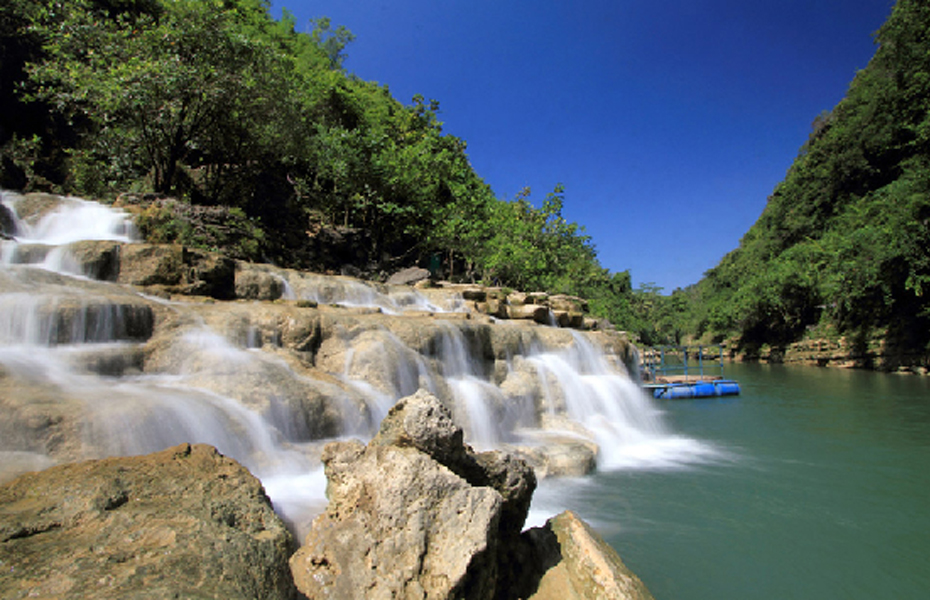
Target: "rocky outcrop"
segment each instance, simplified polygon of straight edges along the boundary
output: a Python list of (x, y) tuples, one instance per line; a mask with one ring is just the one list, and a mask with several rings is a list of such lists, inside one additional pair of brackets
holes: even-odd
[(756, 346), (740, 345), (738, 340), (731, 340), (730, 358), (748, 362), (761, 361), (771, 363), (814, 365), (818, 366), (875, 370), (907, 374), (930, 375), (930, 354), (914, 352), (908, 345), (896, 344), (877, 335), (864, 338), (834, 335), (827, 337), (814, 337), (789, 344), (785, 346), (772, 346), (768, 345)]
[(276, 300), (282, 297), (285, 285), (283, 279), (267, 272), (245, 268), (237, 268), (235, 279), (235, 296), (240, 299), (266, 301)]
[(367, 447), (358, 442), (336, 442), (327, 446), (323, 458), (328, 479), (326, 512), (315, 520), (304, 545), (290, 561), (298, 589), (310, 598), (387, 597), (414, 598), (495, 598), (501, 585), (498, 566), (505, 559), (509, 540), (515, 539), (522, 527), (535, 485), (535, 476), (525, 464), (498, 453), (476, 454), (462, 443), (462, 430), (454, 425), (448, 412), (434, 396), (422, 391), (397, 403), (383, 423), (380, 432)]
[(639, 578), (627, 568), (617, 553), (583, 521), (569, 510), (548, 521), (544, 527), (529, 530), (524, 536), (528, 546), (523, 558), (529, 558), (528, 571), (537, 573), (528, 580), (536, 586), (535, 590), (528, 589), (523, 596), (530, 600), (652, 600), (653, 596)]
[(310, 598), (387, 598), (509, 600), (518, 598), (561, 599), (647, 600), (651, 598), (643, 583), (625, 567), (617, 554), (589, 527), (571, 513), (564, 513), (541, 528), (521, 533), (536, 483), (534, 473), (524, 462), (501, 452), (476, 453), (462, 442), (462, 434), (443, 405), (429, 393), (423, 391), (398, 401), (367, 448), (359, 442), (337, 442), (327, 445), (323, 457), (327, 478), (328, 508), (314, 522), (304, 545), (289, 561), (298, 590)]
[(270, 505), (260, 482), (236, 462), (219, 454), (211, 446), (186, 444), (145, 456), (100, 460), (55, 467), (41, 472), (26, 474), (0, 488), (0, 588), (4, 599), (33, 597), (76, 598), (166, 598), (283, 599), (295, 597), (286, 561), (293, 548), (293, 539)]
[(394, 274), (387, 280), (386, 285), (413, 285), (421, 281), (427, 280), (430, 276), (430, 272), (426, 269), (419, 267), (409, 267)]
[(220, 254), (192, 249), (177, 245), (127, 244), (122, 247), (118, 281), (126, 284), (146, 287), (155, 286), (163, 289), (169, 293), (206, 296), (226, 300), (235, 298), (235, 262)]

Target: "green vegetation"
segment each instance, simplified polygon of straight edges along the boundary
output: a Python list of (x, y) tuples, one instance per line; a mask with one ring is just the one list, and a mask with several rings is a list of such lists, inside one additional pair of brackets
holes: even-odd
[[(594, 312), (651, 344), (736, 337), (743, 348), (786, 345), (807, 335), (848, 335), (865, 344), (879, 336), (903, 348), (924, 351), (930, 341), (930, 311), (924, 299), (930, 284), (930, 7), (915, 0), (901, 0), (877, 36), (878, 48), (870, 65), (856, 76), (843, 102), (814, 121), (813, 132), (760, 218), (731, 253), (698, 284), (665, 297), (653, 284), (633, 290), (628, 272), (612, 273), (601, 267), (589, 235), (561, 215), (567, 198), (561, 185), (537, 202), (526, 188), (511, 200), (498, 198), (469, 164), (465, 141), (444, 133), (437, 101), (415, 96), (409, 105), (395, 100), (386, 86), (360, 80), (343, 69), (352, 33), (322, 17), (313, 21), (310, 33), (298, 33), (294, 17), (270, 18), (267, 0), (8, 0), (0, 6), (0, 187), (64, 192), (106, 199), (131, 191), (134, 197), (177, 198), (138, 206), (141, 227), (152, 240), (175, 241), (300, 268), (339, 269), (347, 261), (371, 277), (415, 263), (440, 269), (447, 278), (587, 297)], [(337, 238), (357, 240), (350, 258), (337, 265), (322, 258), (318, 245)]]
[[(511, 201), (497, 198), (469, 164), (465, 141), (443, 133), (438, 101), (415, 96), (409, 106), (394, 100), (386, 86), (360, 80), (343, 70), (346, 49), (355, 36), (324, 18), (313, 20), (311, 33), (299, 33), (292, 15), (271, 19), (267, 0), (7, 0), (0, 9), (0, 187), (56, 191), (106, 199), (131, 191), (134, 197), (170, 197), (191, 208), (187, 213), (175, 203), (140, 204), (140, 225), (150, 239), (213, 247), (235, 242), (234, 254), (301, 268), (340, 268), (322, 260), (314, 245), (323, 231), (364, 240), (364, 248), (351, 258), (356, 268), (373, 275), (415, 262), (440, 265), (446, 277), (586, 296), (598, 313), (622, 327), (631, 323), (633, 295), (628, 273), (610, 273), (599, 265), (592, 242), (580, 226), (562, 218), (565, 193), (560, 185), (537, 206), (527, 188)], [(187, 217), (208, 214), (197, 207), (222, 207), (235, 223), (226, 228)]]
[(780, 347), (806, 336), (845, 335), (862, 344), (879, 336), (901, 351), (924, 352), (930, 339), (930, 314), (925, 294), (930, 293), (930, 41), (930, 5), (917, 0), (899, 0), (887, 22), (876, 34), (878, 48), (870, 64), (856, 75), (845, 98), (832, 111), (820, 115), (784, 181), (776, 188), (758, 222), (744, 235), (738, 248), (730, 253), (694, 288), (685, 292), (691, 297), (686, 316), (688, 335), (710, 341), (735, 336), (747, 352), (764, 344)]

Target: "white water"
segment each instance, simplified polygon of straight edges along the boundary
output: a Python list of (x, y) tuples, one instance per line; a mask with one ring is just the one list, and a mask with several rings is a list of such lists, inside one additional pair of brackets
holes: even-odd
[(408, 288), (391, 288), (381, 291), (374, 286), (361, 281), (345, 277), (324, 276), (302, 273), (292, 275), (285, 282), (285, 291), (282, 297), (287, 299), (308, 300), (324, 305), (335, 305), (352, 308), (364, 308), (381, 311), (386, 314), (397, 315), (407, 312), (422, 312), (435, 313), (460, 312), (465, 309), (461, 299), (454, 299), (445, 306), (435, 304), (417, 290)]
[[(0, 265), (30, 264), (58, 273), (77, 275), (84, 275), (78, 263), (68, 251), (66, 245), (76, 242), (90, 240), (124, 242), (138, 241), (139, 236), (129, 214), (124, 211), (77, 198), (69, 197), (63, 199), (59, 207), (45, 214), (35, 222), (17, 221), (16, 242), (4, 241), (0, 245)], [(0, 195), (0, 202), (15, 213), (16, 207), (23, 199), (17, 194), (3, 191)], [(20, 251), (23, 245), (48, 246), (47, 252), (33, 250), (24, 256)]]
[[(154, 356), (183, 357), (160, 368), (142, 370), (142, 340), (133, 340), (127, 322), (146, 318), (140, 310), (159, 301), (111, 284), (95, 283), (96, 288), (31, 283), (27, 269), (39, 268), (74, 274), (81, 270), (59, 258), (68, 254), (58, 245), (89, 238), (131, 242), (134, 233), (124, 213), (71, 198), (63, 206), (32, 225), (18, 222), (18, 242), (5, 242), (0, 277), (0, 367), (33, 387), (38, 398), (81, 404), (81, 443), (88, 456), (148, 453), (182, 442), (207, 443), (243, 463), (262, 480), (278, 511), (302, 529), (308, 517), (324, 505), (325, 480), (317, 458), (320, 445), (313, 433), (320, 423), (307, 422), (301, 403), (318, 396), (339, 413), (340, 435), (369, 439), (396, 400), (423, 388), (450, 399), (470, 443), (483, 450), (505, 443), (538, 443), (534, 435), (541, 423), (533, 394), (505, 392), (453, 322), (444, 327), (437, 355), (425, 355), (407, 346), (388, 330), (345, 332), (343, 371), (331, 373), (332, 381), (316, 380), (298, 372), (262, 340), (258, 328), (250, 326), (241, 340), (220, 335), (195, 318), (167, 349), (155, 348)], [(543, 412), (566, 415), (573, 426), (562, 434), (594, 438), (599, 448), (598, 465), (601, 469), (676, 469), (714, 457), (712, 448), (669, 431), (655, 405), (624, 372), (617, 370), (584, 335), (575, 335), (572, 345), (558, 349), (536, 348), (510, 360), (507, 376), (532, 378), (542, 397)], [(297, 274), (284, 282), (288, 298), (308, 298), (324, 304), (373, 307), (389, 313), (417, 310), (440, 312), (461, 307), (438, 307), (416, 291), (384, 293), (354, 280)], [(18, 437), (0, 438), (0, 457), (48, 466), (42, 448), (18, 443)], [(534, 519), (560, 505), (560, 490), (568, 490), (576, 482), (547, 483), (534, 502)], [(21, 241), (53, 247), (41, 262), (26, 266), (13, 264)], [(124, 305), (111, 299), (110, 290), (137, 300)], [(182, 313), (189, 308), (183, 303), (170, 303), (170, 309)], [(71, 318), (63, 322), (57, 315), (67, 306)], [(4, 193), (3, 203), (15, 207), (15, 199)]]

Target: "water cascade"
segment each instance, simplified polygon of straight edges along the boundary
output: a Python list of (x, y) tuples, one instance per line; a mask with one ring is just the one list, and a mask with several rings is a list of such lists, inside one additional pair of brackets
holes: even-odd
[(411, 288), (387, 289), (343, 277), (326, 277), (266, 266), (239, 265), (239, 270), (262, 269), (283, 282), (283, 299), (275, 302), (218, 302), (167, 294), (155, 297), (140, 287), (88, 277), (87, 255), (72, 252), (86, 240), (107, 241), (106, 254), (126, 261), (125, 244), (137, 243), (128, 215), (102, 205), (71, 198), (33, 208), (37, 199), (2, 193), (3, 209), (19, 215), (3, 243), (0, 275), (0, 474), (3, 481), (22, 471), (85, 458), (152, 452), (180, 442), (208, 443), (243, 463), (262, 480), (277, 509), (300, 530), (323, 504), (324, 480), (318, 456), (327, 440), (349, 437), (369, 439), (395, 401), (424, 387), (451, 407), (469, 442), (481, 449), (503, 447), (543, 464), (540, 474), (561, 474), (561, 448), (583, 447), (602, 469), (670, 467), (701, 459), (710, 451), (699, 442), (677, 436), (663, 424), (661, 414), (626, 373), (621, 364), (587, 334), (533, 324), (499, 323), (470, 315), (460, 295), (429, 296)]

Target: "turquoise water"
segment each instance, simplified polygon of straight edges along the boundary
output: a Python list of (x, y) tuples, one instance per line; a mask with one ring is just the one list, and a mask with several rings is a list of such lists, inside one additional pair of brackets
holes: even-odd
[(668, 423), (679, 433), (701, 440), (719, 450), (715, 460), (675, 470), (603, 472), (577, 486), (571, 506), (596, 527), (660, 600), (761, 598), (930, 599), (930, 378), (830, 369), (734, 364), (726, 373), (741, 382), (742, 396), (726, 399), (667, 401), (663, 405)]

